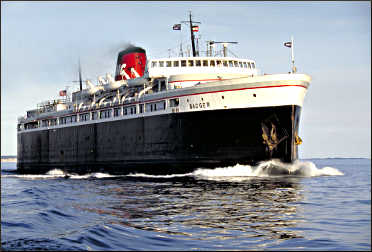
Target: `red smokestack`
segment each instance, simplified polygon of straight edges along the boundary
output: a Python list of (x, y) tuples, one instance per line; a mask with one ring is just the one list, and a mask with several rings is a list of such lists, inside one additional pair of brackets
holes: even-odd
[(143, 76), (145, 70), (146, 62), (146, 54), (145, 50), (139, 47), (136, 47), (132, 46), (120, 52), (118, 56), (115, 76), (115, 80), (122, 80), (122, 79), (126, 80), (127, 78), (125, 74), (123, 75), (120, 74), (122, 69), (124, 70), (127, 75), (131, 78), (136, 78), (136, 76), (132, 69), (136, 72), (137, 72), (139, 76)]

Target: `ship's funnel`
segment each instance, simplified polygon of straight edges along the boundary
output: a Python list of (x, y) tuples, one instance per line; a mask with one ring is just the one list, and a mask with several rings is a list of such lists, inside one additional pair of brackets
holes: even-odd
[[(120, 52), (118, 56), (116, 68), (115, 79), (116, 81), (121, 80), (126, 80), (130, 78), (135, 78), (143, 76), (145, 71), (146, 61), (146, 51), (140, 47), (136, 47), (132, 46)], [(123, 72), (120, 71), (125, 71)]]

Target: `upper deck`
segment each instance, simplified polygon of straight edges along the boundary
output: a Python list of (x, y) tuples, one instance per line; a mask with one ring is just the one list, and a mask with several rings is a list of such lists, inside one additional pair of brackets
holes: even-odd
[(177, 57), (175, 58), (165, 58), (153, 59), (149, 60), (148, 65), (148, 72), (150, 77), (168, 77), (173, 75), (184, 74), (203, 74), (207, 73), (214, 74), (226, 74), (253, 75), (257, 75), (258, 73), (255, 62), (253, 60), (243, 59), (228, 57)]

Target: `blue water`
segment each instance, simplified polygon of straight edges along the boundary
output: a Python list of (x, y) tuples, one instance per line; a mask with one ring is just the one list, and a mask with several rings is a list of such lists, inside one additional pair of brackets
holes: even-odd
[(285, 165), (275, 161), (266, 162), (256, 167), (238, 165), (211, 170), (202, 168), (192, 173), (181, 175), (153, 176), (146, 174), (133, 174), (125, 176), (113, 176), (101, 173), (95, 173), (79, 176), (70, 173), (67, 179), (61, 170), (55, 170), (43, 175), (18, 175), (13, 172), (17, 163), (1, 163), (1, 242), (3, 250), (371, 250), (371, 159), (313, 159), (300, 161), (292, 165)]

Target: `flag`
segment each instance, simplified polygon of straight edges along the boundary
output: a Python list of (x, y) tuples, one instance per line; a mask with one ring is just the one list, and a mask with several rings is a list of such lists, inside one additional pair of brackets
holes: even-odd
[(199, 26), (192, 26), (192, 31), (194, 32), (198, 32), (199, 30)]
[(60, 96), (66, 96), (66, 90), (61, 90), (59, 93)]
[(284, 46), (291, 48), (292, 46), (292, 42), (286, 42), (285, 41)]
[(174, 24), (173, 26), (173, 30), (181, 30), (181, 24)]

